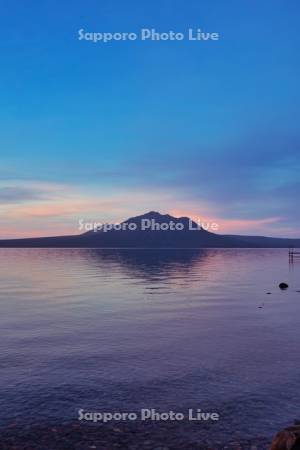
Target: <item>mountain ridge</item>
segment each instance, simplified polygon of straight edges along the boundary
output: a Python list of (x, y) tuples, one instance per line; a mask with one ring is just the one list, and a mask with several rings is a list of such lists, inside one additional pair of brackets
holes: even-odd
[[(300, 247), (300, 239), (279, 238), (259, 236), (225, 235), (213, 233), (200, 227), (188, 217), (174, 217), (169, 214), (162, 214), (156, 211), (150, 211), (147, 213), (132, 217), (118, 224), (118, 229), (111, 228), (107, 230), (88, 231), (82, 234), (65, 236), (44, 237), (0, 240), (0, 248), (29, 248), (33, 247), (40, 248), (74, 247), (87, 248), (207, 248), (275, 248)], [(165, 225), (173, 223), (173, 229), (168, 229)], [(150, 228), (154, 223), (155, 229)], [(115, 224), (109, 224), (112, 228)], [(160, 229), (163, 225), (165, 229)]]

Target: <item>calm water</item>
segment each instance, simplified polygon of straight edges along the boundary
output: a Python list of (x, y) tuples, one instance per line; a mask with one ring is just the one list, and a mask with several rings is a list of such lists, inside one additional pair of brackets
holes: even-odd
[[(245, 436), (269, 435), (300, 416), (300, 323), (300, 261), (289, 267), (287, 250), (217, 250), (182, 251), (126, 250), (0, 249), (0, 417), (2, 424), (15, 420), (26, 422), (77, 420), (77, 409), (128, 411), (151, 407), (164, 411), (171, 409), (184, 412), (191, 407), (220, 412), (221, 418), (215, 429), (223, 437), (233, 428)], [(281, 280), (290, 283), (289, 291), (281, 291), (276, 287)]]

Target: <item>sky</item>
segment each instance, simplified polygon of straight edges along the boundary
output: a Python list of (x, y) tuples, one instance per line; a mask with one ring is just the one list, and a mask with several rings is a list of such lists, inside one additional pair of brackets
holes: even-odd
[[(135, 0), (50, 0), (34, 1), (0, 0), (1, 15), (0, 168), (0, 238), (69, 234), (79, 234), (79, 221), (117, 222), (151, 210), (218, 223), (220, 233), (256, 234), (274, 236), (300, 237), (298, 200), (300, 192), (300, 135), (299, 124), (300, 88), (299, 31), (300, 5), (298, 0), (153, 0), (149, 1)], [(219, 33), (219, 41), (117, 41), (105, 43), (77, 39), (80, 28), (90, 32), (139, 32), (143, 28), (153, 28), (159, 32), (173, 31), (186, 33), (189, 28)]]

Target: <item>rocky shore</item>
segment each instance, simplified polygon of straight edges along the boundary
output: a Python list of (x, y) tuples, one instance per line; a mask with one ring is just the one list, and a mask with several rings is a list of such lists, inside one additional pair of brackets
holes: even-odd
[(265, 450), (270, 448), (270, 439), (262, 437), (250, 440), (233, 438), (223, 442), (214, 436), (213, 432), (209, 434), (209, 438), (196, 437), (193, 433), (189, 434), (188, 430), (175, 428), (166, 423), (162, 426), (152, 425), (133, 427), (126, 424), (112, 426), (102, 425), (91, 425), (75, 423), (63, 424), (65, 425), (53, 426), (39, 425), (27, 427), (12, 424), (0, 432), (0, 450), (107, 450), (119, 449), (126, 450), (249, 450)]

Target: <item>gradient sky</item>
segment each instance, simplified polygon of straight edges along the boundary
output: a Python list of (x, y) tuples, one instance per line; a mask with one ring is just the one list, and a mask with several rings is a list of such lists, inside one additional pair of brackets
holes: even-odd
[[(0, 234), (1, 238), (40, 235), (78, 233), (78, 220), (117, 221), (151, 210), (189, 216), (219, 223), (220, 232), (300, 237), (298, 200), (300, 192), (299, 68), (300, 40), (299, 28), (300, 4), (298, 0), (153, 0), (149, 1), (133, 0), (51, 0), (33, 1), (1, 0), (1, 37)], [(184, 32), (190, 27), (221, 34), (219, 42), (114, 42), (107, 44), (78, 41), (78, 29), (95, 32), (112, 31), (137, 32), (143, 27)]]

